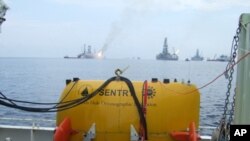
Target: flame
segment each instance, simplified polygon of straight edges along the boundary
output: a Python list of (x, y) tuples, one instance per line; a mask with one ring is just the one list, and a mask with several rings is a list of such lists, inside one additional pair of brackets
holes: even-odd
[(104, 57), (103, 56), (103, 55), (102, 51), (101, 51), (97, 53), (97, 57), (100, 58)]

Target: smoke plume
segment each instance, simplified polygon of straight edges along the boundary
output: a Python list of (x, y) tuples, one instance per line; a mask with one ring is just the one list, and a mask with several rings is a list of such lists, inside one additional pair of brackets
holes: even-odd
[(126, 27), (134, 23), (139, 19), (141, 18), (141, 15), (145, 13), (149, 6), (152, 1), (153, 0), (126, 0), (126, 5), (121, 14), (120, 19), (119, 21), (115, 21), (111, 26), (110, 32), (109, 32), (107, 37), (101, 50), (103, 52), (105, 52), (110, 46), (113, 43)]

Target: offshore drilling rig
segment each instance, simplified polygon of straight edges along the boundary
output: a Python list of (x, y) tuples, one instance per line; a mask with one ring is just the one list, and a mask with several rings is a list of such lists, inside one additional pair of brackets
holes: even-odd
[(85, 44), (84, 43), (84, 48), (82, 52), (82, 53), (79, 54), (75, 57), (71, 57), (67, 56), (63, 57), (67, 59), (73, 58), (78, 59), (102, 59), (104, 58), (103, 51), (101, 50), (97, 52), (93, 51), (92, 52), (92, 48), (89, 44), (87, 48)]
[(157, 60), (168, 60), (177, 61), (178, 59), (177, 53), (173, 52), (175, 53), (171, 54), (168, 52), (168, 47), (167, 38), (165, 38), (163, 46), (163, 50), (161, 54), (160, 52), (156, 57)]

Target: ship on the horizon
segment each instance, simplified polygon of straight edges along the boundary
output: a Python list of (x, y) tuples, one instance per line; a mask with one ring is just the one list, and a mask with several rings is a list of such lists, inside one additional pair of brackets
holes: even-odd
[(229, 62), (231, 59), (231, 57), (229, 57), (226, 55), (221, 55), (217, 58), (216, 59), (216, 54), (213, 59), (208, 58), (207, 61), (216, 61), (225, 62)]
[(204, 57), (200, 56), (199, 51), (197, 48), (195, 56), (194, 56), (190, 59), (193, 61), (203, 61), (204, 59)]
[(102, 59), (103, 57), (103, 52), (101, 51), (95, 52), (95, 51), (93, 52), (90, 45), (88, 47), (86, 51), (86, 45), (84, 45), (84, 49), (82, 53), (78, 54), (77, 57), (73, 57), (65, 56), (63, 57), (67, 59), (69, 58), (82, 59)]
[(177, 61), (178, 59), (178, 57), (176, 53), (171, 54), (168, 52), (168, 48), (167, 39), (166, 37), (164, 41), (163, 49), (162, 53), (159, 53), (156, 57), (157, 60), (166, 60)]

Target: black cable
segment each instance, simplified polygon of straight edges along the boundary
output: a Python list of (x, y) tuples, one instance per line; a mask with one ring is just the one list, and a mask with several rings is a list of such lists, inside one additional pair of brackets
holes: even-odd
[[(8, 100), (8, 101), (14, 105), (16, 104), (11, 100), (6, 97), (1, 91), (0, 94), (3, 98)], [(1, 97), (0, 96), (0, 98), (1, 98)]]
[[(107, 80), (99, 87), (93, 92), (87, 96), (72, 100), (64, 102), (63, 101), (68, 95), (76, 84), (77, 83), (73, 84), (73, 85), (71, 88), (60, 102), (56, 103), (42, 103), (25, 101), (10, 99), (8, 98), (0, 92), (0, 95), (1, 93), (2, 97), (0, 97), (0, 105), (3, 105), (7, 107), (18, 109), (30, 112), (59, 112), (65, 110), (70, 109), (79, 105), (89, 100), (95, 96), (110, 83), (113, 81), (117, 80), (117, 77), (111, 77), (111, 78)], [(119, 80), (123, 81), (126, 83), (128, 87), (135, 104), (138, 111), (139, 117), (144, 129), (145, 134), (145, 138), (147, 141), (147, 125), (146, 120), (144, 116), (143, 111), (141, 107), (141, 105), (136, 95), (134, 87), (132, 82), (128, 79), (124, 77), (119, 77)], [(55, 104), (54, 106), (46, 108), (43, 108), (29, 107), (17, 105), (15, 102), (26, 103), (31, 104), (48, 105)]]
[[(59, 103), (63, 102), (64, 100), (69, 94), (75, 86), (79, 80), (77, 80), (72, 86), (65, 96), (61, 99)], [(58, 105), (58, 104), (57, 103), (57, 105)]]
[[(0, 104), (5, 106), (22, 110), (30, 112), (56, 112), (66, 110), (72, 108), (81, 104), (87, 101), (92, 98), (96, 95), (111, 82), (117, 79), (115, 78), (117, 77), (112, 77), (106, 81), (97, 89), (91, 94), (84, 97), (83, 97), (76, 99), (64, 102), (61, 101), (67, 97), (67, 96), (71, 91), (75, 85), (76, 83), (74, 84), (64, 98), (58, 103), (42, 103), (25, 101), (10, 99), (5, 96), (1, 93), (3, 97), (0, 97)], [(22, 106), (16, 104), (15, 102), (26, 103), (31, 104), (35, 104), (48, 105), (55, 104), (54, 106), (47, 108), (38, 108)], [(3, 100), (7, 100), (8, 102), (3, 101)]]
[(130, 80), (124, 77), (120, 77), (120, 80), (124, 81), (127, 85), (130, 91), (136, 106), (139, 114), (140, 119), (142, 123), (145, 133), (145, 139), (146, 141), (148, 137), (147, 132), (147, 125), (146, 120), (144, 116), (144, 114), (139, 101), (137, 97), (134, 89), (133, 84)]
[(51, 103), (37, 102), (26, 101), (13, 99), (8, 98), (1, 92), (0, 91), (0, 95), (2, 95), (2, 97), (0, 97), (0, 99), (6, 100), (12, 103), (12, 104), (16, 104), (13, 102), (22, 103), (30, 104), (39, 105), (55, 105), (67, 103), (75, 101), (76, 100), (64, 101), (64, 100), (68, 95), (74, 87), (76, 83), (73, 84), (73, 85), (67, 93), (64, 98), (61, 98), (63, 99), (59, 101), (61, 102)]

